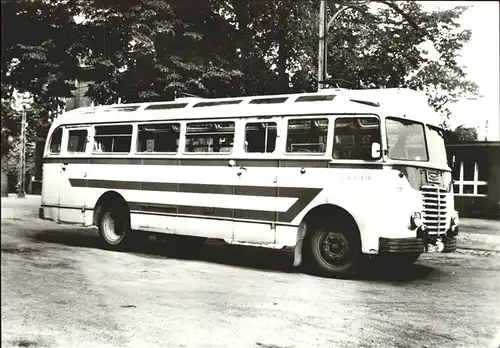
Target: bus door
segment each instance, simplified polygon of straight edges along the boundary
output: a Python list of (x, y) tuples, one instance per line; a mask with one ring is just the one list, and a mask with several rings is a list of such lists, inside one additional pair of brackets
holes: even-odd
[(283, 203), (277, 196), (277, 173), (278, 159), (273, 158), (276, 148), (278, 133), (277, 123), (270, 120), (250, 119), (245, 123), (244, 146), (245, 159), (236, 160), (234, 164), (235, 185), (234, 190), (235, 199), (233, 240), (243, 242), (269, 244), (275, 243), (275, 232), (274, 225), (276, 218), (276, 212)]
[(87, 126), (77, 126), (75, 127), (66, 127), (63, 139), (63, 155), (61, 155), (59, 189), (59, 221), (69, 223), (84, 224), (84, 218), (86, 195), (86, 188), (85, 181), (87, 176), (88, 164), (88, 160), (86, 153), (91, 150), (89, 144), (92, 128)]

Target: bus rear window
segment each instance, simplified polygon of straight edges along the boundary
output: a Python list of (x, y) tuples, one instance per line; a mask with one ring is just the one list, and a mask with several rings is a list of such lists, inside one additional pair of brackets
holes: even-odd
[(328, 124), (328, 119), (324, 118), (319, 118), (315, 119), (297, 119), (289, 120), (288, 123), (287, 144), (286, 151), (290, 153), (322, 153), (326, 152)]
[(180, 123), (161, 123), (159, 124), (143, 124), (138, 126), (138, 137), (137, 152), (166, 152), (175, 153), (178, 149), (180, 133)]
[(204, 153), (229, 153), (232, 151), (234, 140), (235, 126), (235, 122), (205, 122), (201, 123), (188, 123), (186, 130), (186, 138), (185, 151), (187, 152)]
[(51, 138), (49, 150), (51, 154), (59, 154), (61, 150), (62, 134), (62, 128), (58, 128), (53, 134)]
[(101, 153), (126, 153), (130, 152), (132, 135), (132, 125), (114, 125), (112, 126), (99, 126), (95, 127), (95, 131), (94, 152)]

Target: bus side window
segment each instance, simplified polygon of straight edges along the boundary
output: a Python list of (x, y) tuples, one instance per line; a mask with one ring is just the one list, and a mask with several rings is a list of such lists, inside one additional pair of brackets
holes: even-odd
[(277, 124), (274, 122), (257, 122), (255, 123), (247, 123), (245, 127), (245, 152), (252, 153), (270, 153), (274, 152), (276, 146), (277, 130)]
[(113, 125), (111, 126), (99, 126), (95, 127), (94, 146), (94, 152), (117, 152), (126, 153), (130, 152), (132, 136), (132, 125)]
[(185, 152), (211, 153), (231, 153), (234, 144), (235, 124), (234, 122), (226, 122), (210, 122), (188, 123), (186, 129), (186, 135)]
[(138, 126), (138, 133), (137, 152), (163, 152), (176, 153), (179, 145), (180, 129), (180, 123), (161, 123), (159, 124), (142, 124)]
[(334, 140), (333, 149), (333, 158), (338, 159), (365, 160), (372, 160), (371, 153), (371, 146), (373, 142), (377, 142), (380, 144), (381, 139), (379, 119), (372, 117), (360, 117), (358, 118), (337, 118), (335, 121)]
[(70, 130), (69, 132), (67, 150), (68, 152), (77, 153), (83, 153), (86, 151), (87, 139), (87, 130)]
[(62, 128), (58, 128), (53, 134), (51, 138), (50, 147), (49, 152), (52, 154), (59, 154), (61, 150), (62, 134), (63, 130)]
[(294, 119), (288, 121), (288, 126), (287, 139), (286, 152), (293, 153), (325, 153), (327, 142), (328, 119), (324, 118), (318, 118), (316, 119)]

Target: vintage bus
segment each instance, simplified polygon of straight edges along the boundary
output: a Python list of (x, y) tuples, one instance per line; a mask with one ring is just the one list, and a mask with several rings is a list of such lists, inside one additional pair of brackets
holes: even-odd
[(324, 276), (353, 277), (367, 255), (381, 255), (397, 262), (413, 263), (421, 253), (434, 251), (447, 252), (455, 250), (458, 231), (458, 216), (454, 208), (452, 183), (439, 116), (428, 106), (426, 97), (419, 92), (407, 89), (354, 90), (325, 89), (315, 93), (213, 99), (182, 98), (167, 102), (126, 104), (81, 108), (64, 113), (53, 122), (48, 135), (43, 162), (43, 184), (40, 217), (62, 223), (97, 227), (104, 243), (108, 248), (117, 249), (132, 245), (141, 237), (152, 233), (199, 243), (212, 238), (232, 243), (294, 251), (294, 265), (311, 265)]

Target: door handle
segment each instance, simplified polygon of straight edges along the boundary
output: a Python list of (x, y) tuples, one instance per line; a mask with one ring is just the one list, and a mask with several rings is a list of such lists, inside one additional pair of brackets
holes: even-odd
[(242, 172), (246, 172), (248, 170), (244, 167), (240, 167), (238, 170), (237, 175), (240, 176), (244, 173)]
[(68, 163), (63, 163), (61, 167), (62, 170), (65, 171), (68, 165)]

